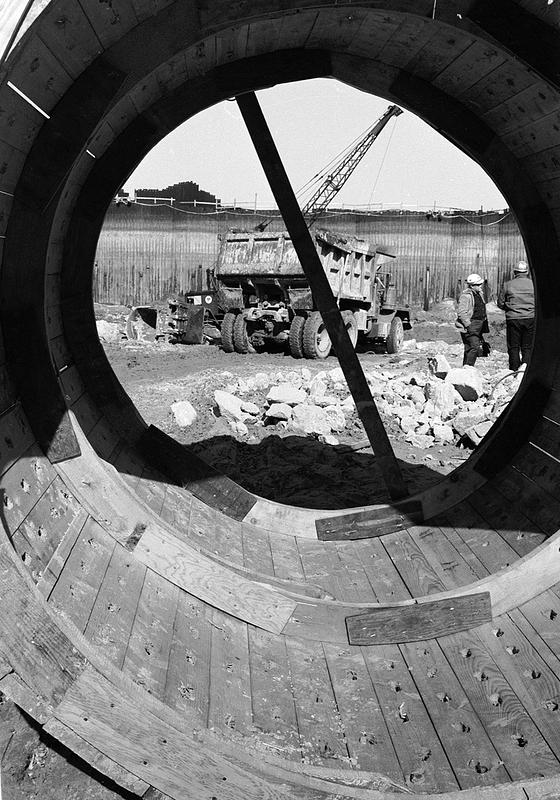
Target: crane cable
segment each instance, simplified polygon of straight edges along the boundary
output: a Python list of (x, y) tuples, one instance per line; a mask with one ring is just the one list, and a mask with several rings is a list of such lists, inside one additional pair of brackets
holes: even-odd
[(372, 201), (380, 176), (381, 172), (383, 168), (396, 127), (393, 123), (390, 133), (385, 149), (385, 151), (382, 158), (378, 169), (376, 178), (372, 187), (368, 201), (368, 208)]
[(372, 126), (369, 126), (342, 150), (336, 155), (313, 176), (296, 192), (296, 196), (300, 205), (303, 205), (303, 196), (307, 194), (312, 195), (312, 186), (317, 186), (320, 180), (325, 178), (329, 171), (333, 172), (333, 168), (343, 161), (347, 155), (366, 135)]

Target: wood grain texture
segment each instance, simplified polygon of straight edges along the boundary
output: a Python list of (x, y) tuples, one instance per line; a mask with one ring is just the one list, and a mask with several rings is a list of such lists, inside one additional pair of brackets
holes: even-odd
[(421, 502), (412, 500), (390, 506), (382, 507), (374, 510), (342, 515), (330, 518), (324, 517), (316, 520), (317, 538), (324, 541), (339, 540), (350, 540), (380, 536), (403, 529), (413, 524), (420, 524), (423, 519), (422, 506)]
[(390, 608), (380, 608), (346, 618), (349, 643), (355, 645), (387, 644), (416, 641), (469, 629), (489, 621), (492, 617), (489, 592), (464, 596), (456, 596), (451, 600), (429, 601), (413, 605)]

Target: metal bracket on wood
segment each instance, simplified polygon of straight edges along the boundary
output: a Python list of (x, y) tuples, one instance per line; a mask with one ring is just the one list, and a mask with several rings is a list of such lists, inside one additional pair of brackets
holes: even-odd
[(334, 296), (305, 221), (255, 93), (250, 92), (237, 96), (236, 100), (283, 218), (316, 303), (337, 353), (341, 367), (367, 435), (378, 461), (391, 498), (399, 499), (408, 495), (407, 488), (358, 358), (350, 339)]

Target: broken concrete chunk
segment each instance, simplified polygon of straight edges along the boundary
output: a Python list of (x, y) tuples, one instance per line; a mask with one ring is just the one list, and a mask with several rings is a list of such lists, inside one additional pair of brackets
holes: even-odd
[(346, 420), (343, 411), (339, 405), (329, 405), (324, 408), (324, 410), (332, 432), (340, 432), (344, 430), (346, 426)]
[(454, 439), (454, 435), (452, 427), (450, 425), (442, 424), (435, 424), (432, 426), (432, 430), (434, 438), (437, 443), (453, 443)]
[(171, 411), (178, 426), (182, 428), (187, 427), (193, 424), (197, 417), (197, 413), (195, 409), (188, 400), (184, 400), (171, 404)]
[(429, 373), (435, 377), (444, 379), (451, 369), (450, 365), (445, 355), (441, 353), (438, 353), (427, 359)]
[(292, 417), (292, 407), (285, 403), (273, 403), (265, 412), (265, 417), (269, 419), (273, 419), (284, 420), (289, 421)]
[(230, 393), (220, 390), (215, 390), (214, 394), (214, 398), (221, 415), (229, 419), (241, 421), (245, 420), (245, 414), (240, 407), (242, 403), (241, 399)]
[(483, 409), (479, 409), (473, 412), (459, 413), (453, 418), (452, 423), (453, 428), (459, 436), (463, 436), (468, 433), (468, 431), (478, 425), (487, 421), (487, 412)]
[(293, 408), (293, 415), (292, 424), (294, 428), (300, 430), (306, 434), (331, 435), (331, 425), (327, 415), (324, 409), (314, 405), (298, 405)]
[(452, 383), (435, 378), (427, 382), (424, 388), (424, 393), (427, 400), (431, 402), (430, 410), (433, 408), (436, 414), (443, 419), (449, 418), (454, 408), (455, 402), (455, 389)]
[(287, 383), (282, 383), (282, 384), (271, 387), (269, 393), (268, 391), (267, 400), (271, 403), (285, 403), (291, 406), (293, 406), (304, 403), (307, 399), (307, 393), (302, 389), (297, 388)]
[(243, 401), (241, 404), (241, 410), (246, 413), (252, 416), (257, 416), (260, 412), (259, 406), (256, 404), (249, 401)]
[(464, 367), (450, 369), (444, 381), (453, 385), (465, 401), (475, 401), (483, 394), (483, 383), (481, 374), (475, 367), (469, 366), (462, 366)]

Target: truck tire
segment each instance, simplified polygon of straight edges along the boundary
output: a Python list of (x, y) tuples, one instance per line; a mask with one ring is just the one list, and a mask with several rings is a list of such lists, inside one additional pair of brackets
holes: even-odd
[(235, 320), (237, 315), (232, 312), (227, 312), (224, 316), (221, 326), (222, 347), (225, 352), (232, 353), (235, 351), (233, 333)]
[(321, 316), (318, 311), (313, 311), (306, 320), (303, 331), (303, 352), (306, 357), (312, 359), (324, 359), (329, 355), (332, 345), (331, 340)]
[(243, 314), (238, 314), (235, 319), (233, 327), (233, 342), (235, 351), (242, 354), (254, 353), (257, 351), (250, 342), (247, 330), (247, 322)]
[(386, 341), (386, 350), (388, 354), (394, 354), (399, 352), (404, 338), (404, 329), (402, 319), (399, 317), (395, 316), (391, 322), (390, 331)]
[(295, 316), (292, 321), (289, 332), (289, 347), (292, 357), (297, 358), (304, 358), (303, 342), (304, 328), (306, 320), (304, 316)]
[(351, 310), (345, 310), (341, 312), (342, 318), (351, 341), (355, 350), (358, 338), (358, 323), (356, 318), (354, 314)]

